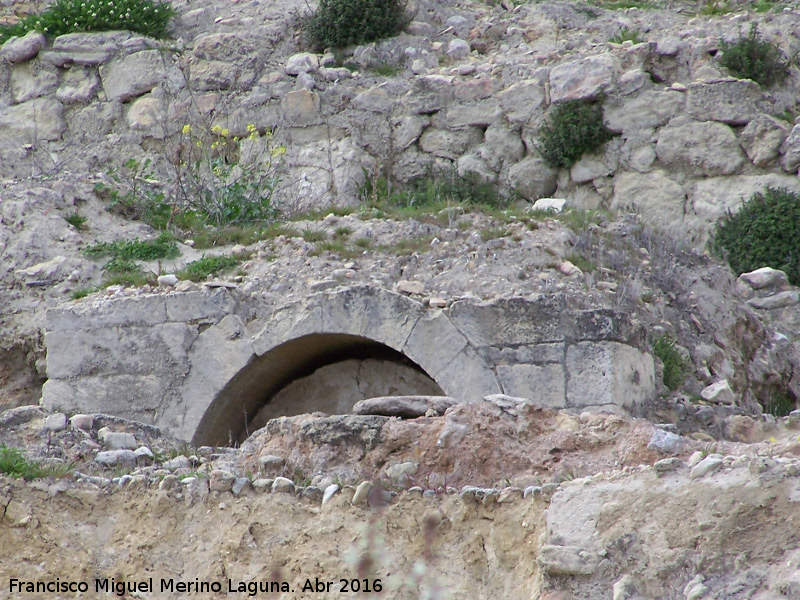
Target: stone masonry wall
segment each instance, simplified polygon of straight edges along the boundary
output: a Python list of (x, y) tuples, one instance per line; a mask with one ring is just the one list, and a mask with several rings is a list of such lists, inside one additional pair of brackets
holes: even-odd
[[(355, 287), (314, 294), (302, 301), (278, 308), (271, 315), (247, 321), (250, 310), (229, 290), (148, 295), (67, 305), (48, 311), (46, 334), (48, 378), (43, 390), (43, 406), (73, 412), (103, 412), (154, 424), (182, 438), (202, 442), (196, 435), (228, 438), (208, 430), (230, 425), (234, 417), (225, 416), (246, 404), (252, 417), (266, 398), (249, 398), (265, 378), (276, 377), (275, 368), (293, 369), (304, 357), (290, 354), (287, 343), (318, 335), (356, 336), (397, 350), (421, 367), (447, 395), (469, 403), (493, 394), (507, 394), (547, 407), (627, 412), (655, 394), (654, 358), (642, 350), (644, 332), (624, 315), (610, 310), (568, 311), (558, 297), (527, 300), (521, 298), (481, 303), (461, 299), (445, 310), (429, 308), (405, 296), (378, 288)], [(212, 426), (208, 425), (211, 413), (221, 413)]]
[[(398, 182), (407, 182), (434, 169), (456, 168), (461, 175), (471, 171), (506, 193), (515, 192), (528, 201), (555, 195), (578, 207), (638, 208), (651, 223), (673, 229), (700, 246), (706, 240), (710, 224), (753, 192), (770, 185), (800, 190), (800, 127), (777, 116), (793, 110), (799, 82), (796, 68), (782, 87), (765, 91), (752, 81), (729, 78), (718, 64), (720, 40), (734, 40), (750, 31), (750, 16), (700, 22), (652, 11), (618, 13), (597, 10), (591, 18), (571, 5), (529, 4), (516, 8), (510, 20), (500, 7), (446, 7), (421, 1), (410, 5), (416, 16), (405, 34), (380, 43), (348, 49), (349, 70), (335, 55), (306, 53), (291, 34), (296, 27), (287, 11), (268, 3), (217, 16), (207, 8), (179, 7), (173, 33), (178, 41), (163, 43), (126, 32), (65, 35), (49, 41), (37, 33), (7, 42), (0, 53), (0, 177), (16, 177), (58, 168), (101, 173), (126, 158), (168, 160), (170, 140), (194, 114), (229, 129), (232, 135), (246, 135), (248, 122), (275, 132), (287, 149), (282, 200), (290, 209), (356, 201), (366, 176), (390, 173)], [(617, 135), (598, 156), (586, 156), (569, 170), (548, 168), (536, 149), (538, 131), (550, 106), (562, 101), (601, 99), (606, 125)], [(800, 18), (790, 11), (776, 14), (759, 29), (764, 36), (783, 43), (788, 56)], [(614, 44), (606, 41), (623, 26), (640, 28), (647, 42)], [(389, 63), (397, 74), (381, 77), (374, 69)]]

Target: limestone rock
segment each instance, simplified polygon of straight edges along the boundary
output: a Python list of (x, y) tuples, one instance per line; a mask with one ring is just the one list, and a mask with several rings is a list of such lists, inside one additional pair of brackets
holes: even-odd
[(126, 101), (137, 96), (140, 96), (150, 91), (166, 78), (165, 65), (160, 51), (155, 50), (140, 51), (113, 61), (100, 67), (100, 74), (106, 97), (110, 100)]
[(52, 431), (56, 432), (66, 429), (67, 423), (67, 418), (65, 414), (61, 413), (54, 413), (46, 418), (42, 428), (45, 431)]
[(787, 124), (765, 114), (760, 114), (751, 120), (740, 134), (739, 141), (750, 159), (756, 166), (765, 167), (779, 156), (781, 147), (787, 137), (789, 130)]
[(635, 206), (639, 208), (646, 219), (651, 223), (665, 228), (677, 225), (682, 221), (686, 195), (681, 185), (671, 179), (661, 170), (655, 170), (647, 174), (631, 172), (624, 172), (617, 175), (614, 179), (614, 194), (611, 201), (612, 208), (616, 209), (626, 206)]
[(132, 102), (126, 118), (128, 125), (131, 129), (147, 132), (157, 139), (163, 138), (165, 133), (163, 126), (165, 118), (162, 108), (161, 101), (151, 95), (143, 95)]
[(177, 276), (173, 274), (165, 274), (167, 275), (162, 275), (157, 278), (157, 280), (159, 287), (174, 287), (179, 281)]
[(721, 467), (723, 463), (723, 457), (717, 454), (710, 454), (704, 458), (693, 467), (690, 472), (690, 479), (696, 479), (701, 478), (715, 471)]
[(502, 113), (498, 103), (494, 100), (484, 100), (474, 104), (455, 104), (449, 107), (444, 111), (436, 115), (432, 121), (435, 126), (447, 129), (462, 129), (472, 126), (478, 126), (485, 127), (490, 125), (498, 119)]
[(259, 459), (259, 465), (261, 470), (267, 473), (272, 473), (280, 471), (285, 466), (285, 459), (280, 456), (269, 454), (264, 454)]
[(684, 94), (672, 91), (645, 91), (618, 106), (604, 108), (604, 123), (612, 132), (623, 133), (640, 129), (648, 129), (662, 126), (683, 110), (685, 99)]
[(374, 87), (360, 93), (351, 101), (353, 106), (361, 110), (380, 113), (386, 113), (390, 111), (394, 103), (385, 90), (379, 87)]
[(557, 184), (558, 171), (547, 164), (542, 157), (537, 154), (527, 157), (509, 168), (506, 178), (506, 184), (512, 189), (518, 192), (521, 196), (530, 201), (548, 197), (556, 190)]
[(395, 290), (400, 293), (411, 295), (423, 295), (425, 291), (424, 283), (417, 281), (399, 280), (395, 286)]
[(404, 101), (410, 111), (416, 114), (431, 114), (448, 106), (454, 100), (454, 92), (451, 78), (439, 75), (429, 75), (415, 78), (412, 88), (408, 93)]
[(120, 465), (130, 466), (134, 465), (136, 461), (136, 457), (133, 451), (129, 449), (121, 449), (117, 450), (114, 450), (99, 452), (95, 458), (95, 461), (100, 465), (108, 467)]
[(782, 156), (780, 160), (781, 167), (786, 171), (790, 173), (796, 174), (800, 165), (800, 125), (795, 125), (782, 144), (780, 150)]
[(35, 57), (46, 45), (46, 37), (42, 32), (33, 30), (21, 37), (13, 37), (6, 41), (0, 50), (0, 60), (4, 60), (10, 63), (17, 63), (26, 61)]
[(788, 285), (788, 279), (786, 273), (783, 271), (769, 267), (764, 267), (747, 273), (743, 273), (737, 278), (755, 290), (771, 287), (777, 288), (781, 288)]
[(134, 436), (132, 434), (125, 432), (113, 432), (109, 431), (102, 436), (102, 440), (105, 447), (111, 450), (128, 449), (133, 450), (137, 448), (137, 443)]
[(599, 563), (599, 558), (596, 554), (578, 547), (546, 544), (540, 548), (537, 562), (542, 570), (550, 576), (585, 576), (592, 575), (596, 570)]
[(663, 454), (674, 454), (679, 451), (682, 441), (681, 436), (671, 432), (660, 429), (655, 429), (651, 437), (647, 447), (650, 449), (655, 450)]
[(541, 198), (533, 204), (533, 210), (546, 212), (559, 213), (563, 211), (566, 204), (566, 199), (560, 198)]
[(43, 69), (38, 63), (34, 68), (30, 62), (17, 64), (12, 70), (10, 79), (12, 95), (15, 103), (22, 103), (49, 94), (57, 85), (58, 81), (58, 77), (55, 70)]
[(276, 477), (273, 482), (272, 487), (272, 493), (294, 493), (295, 487), (294, 483), (290, 479), (283, 477)]
[(322, 118), (320, 112), (320, 102), (318, 94), (306, 90), (292, 91), (285, 95), (281, 101), (281, 108), (284, 118), (289, 126), (296, 127), (305, 127), (322, 123)]
[(372, 482), (368, 481), (364, 481), (357, 486), (351, 502), (352, 505), (356, 505), (366, 503), (370, 492), (372, 490), (373, 486)]
[(474, 127), (458, 131), (453, 131), (429, 127), (424, 132), (420, 138), (419, 143), (420, 149), (439, 157), (455, 160), (465, 153), (468, 148), (480, 142), (482, 135), (481, 131)]
[(67, 71), (63, 77), (61, 84), (56, 93), (56, 98), (65, 104), (89, 102), (95, 95), (100, 85), (100, 81), (96, 73), (92, 70), (75, 66)]
[(471, 51), (471, 48), (468, 42), (459, 38), (455, 38), (448, 43), (447, 55), (454, 59), (458, 60), (463, 59), (468, 57)]
[(620, 69), (618, 60), (609, 52), (572, 61), (553, 67), (550, 73), (550, 99), (552, 103), (574, 100), (581, 100), (594, 98), (603, 92), (607, 92), (612, 89), (615, 77)]
[(697, 176), (731, 175), (741, 167), (745, 160), (743, 152), (732, 130), (727, 125), (715, 122), (697, 123), (690, 122), (676, 126), (665, 126), (659, 133), (656, 149), (657, 158), (667, 165), (682, 168)]
[(55, 99), (48, 97), (29, 101), (0, 111), (0, 139), (16, 140), (20, 143), (34, 144), (38, 141), (43, 140), (53, 141), (59, 139), (66, 128), (63, 105)]
[(525, 154), (525, 147), (520, 136), (517, 132), (511, 130), (499, 123), (493, 123), (487, 128), (484, 138), (484, 142), (488, 155), (492, 158), (501, 163), (514, 163), (522, 159)]
[(339, 492), (340, 488), (339, 484), (331, 484), (325, 488), (322, 499), (322, 505), (327, 504), (333, 497), (333, 496)]
[(710, 385), (703, 389), (700, 396), (707, 401), (719, 404), (729, 404), (731, 405), (736, 403), (736, 397), (727, 380), (723, 379), (723, 380)]
[(378, 415), (411, 419), (424, 416), (431, 409), (441, 416), (450, 407), (459, 403), (456, 399), (445, 396), (387, 396), (359, 401), (353, 407), (353, 413), (363, 415)]
[(498, 94), (500, 104), (510, 124), (527, 123), (543, 105), (545, 101), (545, 85), (541, 82), (534, 80), (526, 80), (510, 86)]
[(92, 430), (94, 422), (94, 418), (92, 415), (84, 414), (75, 414), (69, 420), (70, 424), (73, 428), (88, 431)]
[(209, 476), (210, 491), (225, 492), (231, 491), (231, 488), (236, 478), (232, 473), (224, 470), (215, 469), (210, 471)]
[(758, 298), (752, 298), (746, 303), (754, 308), (765, 310), (771, 310), (795, 305), (800, 303), (800, 291), (794, 290), (788, 290), (768, 297)]
[(316, 72), (319, 68), (319, 61), (317, 56), (318, 55), (306, 52), (302, 52), (291, 56), (287, 61), (285, 68), (286, 74), (296, 76), (302, 73)]
[(457, 172), (460, 177), (465, 178), (470, 175), (477, 176), (479, 180), (489, 183), (493, 183), (497, 179), (497, 175), (487, 164), (481, 157), (473, 153), (462, 155), (457, 161)]
[(761, 89), (757, 83), (747, 79), (723, 79), (723, 80), (693, 83), (688, 86), (687, 97), (687, 111), (694, 118), (701, 121), (712, 120), (734, 125), (746, 124), (756, 116), (758, 111), (758, 103), (762, 97)]

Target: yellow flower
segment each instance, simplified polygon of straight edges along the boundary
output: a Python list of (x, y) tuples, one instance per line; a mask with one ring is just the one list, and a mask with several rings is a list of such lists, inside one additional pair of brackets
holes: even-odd
[(229, 129), (222, 129), (221, 131), (221, 135), (224, 137), (226, 137), (230, 134)]
[(248, 124), (247, 125), (247, 132), (251, 134), (255, 132), (256, 131), (256, 127), (254, 124), (250, 123)]
[(221, 127), (217, 125), (218, 126), (214, 126), (211, 128), (211, 132), (216, 134), (222, 131)]
[(272, 149), (271, 153), (273, 157), (278, 157), (284, 155), (286, 152), (286, 147), (284, 146), (279, 146)]
[(203, 146), (203, 142), (201, 140), (197, 140), (196, 144), (198, 148), (202, 148)]
[(191, 127), (189, 124), (185, 124), (182, 129), (182, 133), (185, 135), (187, 135), (191, 133)]

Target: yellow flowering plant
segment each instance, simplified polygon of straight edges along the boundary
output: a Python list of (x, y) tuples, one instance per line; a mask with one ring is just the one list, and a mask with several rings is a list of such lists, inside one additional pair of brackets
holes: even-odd
[(252, 123), (246, 126), (246, 136), (232, 135), (229, 129), (218, 125), (207, 127), (184, 125), (179, 134), (177, 158), (174, 163), (177, 198), (182, 210), (194, 212), (206, 223), (218, 226), (246, 222), (266, 221), (276, 218), (278, 209), (275, 197), (286, 147), (275, 142), (271, 129), (260, 130)]

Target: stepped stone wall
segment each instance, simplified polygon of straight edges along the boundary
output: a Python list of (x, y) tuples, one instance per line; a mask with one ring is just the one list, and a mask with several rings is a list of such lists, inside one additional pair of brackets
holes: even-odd
[[(287, 149), (281, 201), (289, 209), (356, 202), (367, 176), (387, 174), (404, 183), (437, 169), (456, 169), (497, 185), (502, 194), (515, 192), (528, 201), (555, 195), (578, 207), (638, 208), (647, 219), (702, 246), (714, 221), (754, 192), (771, 185), (800, 190), (800, 127), (775, 116), (793, 110), (798, 84), (796, 69), (781, 89), (764, 90), (752, 81), (730, 78), (718, 64), (719, 39), (736, 39), (750, 27), (743, 19), (703, 24), (704, 30), (650, 32), (647, 43), (604, 43), (571, 52), (549, 38), (551, 28), (584, 27), (596, 38), (620, 26), (616, 17), (596, 15), (591, 24), (572, 6), (526, 5), (513, 12), (518, 28), (508, 26), (503, 37), (483, 30), (485, 23), (452, 16), (441, 33), (419, 16), (400, 37), (353, 49), (346, 69), (334, 55), (300, 52), (284, 39), (291, 26), (285, 15), (266, 13), (264, 23), (250, 29), (211, 23), (206, 9), (180, 10), (175, 32), (187, 34), (175, 43), (163, 43), (127, 32), (69, 34), (49, 41), (36, 32), (7, 42), (0, 53), (0, 177), (16, 177), (58, 168), (98, 173), (130, 157), (166, 168), (182, 125), (197, 117), (245, 137), (248, 123), (274, 132)], [(547, 167), (537, 149), (537, 134), (550, 106), (567, 100), (602, 100), (606, 125), (617, 135), (598, 155), (586, 155), (569, 170)], [(797, 25), (794, 14), (780, 13), (762, 31), (774, 36)], [(395, 64), (397, 75), (378, 76), (375, 67)]]
[(644, 331), (625, 315), (611, 310), (569, 310), (558, 297), (530, 300), (519, 298), (480, 303), (461, 299), (445, 310), (429, 308), (403, 295), (378, 288), (354, 287), (319, 293), (254, 319), (248, 306), (229, 290), (144, 295), (63, 306), (48, 312), (46, 334), (48, 380), (43, 388), (43, 406), (73, 412), (103, 412), (152, 424), (193, 443), (223, 443), (235, 438), (270, 397), (306, 373), (304, 366), (349, 359), (356, 348), (389, 348), (416, 364), (446, 394), (464, 402), (481, 401), (486, 395), (501, 394), (526, 398), (532, 403), (553, 408), (627, 412), (656, 393), (653, 356), (643, 351)]

